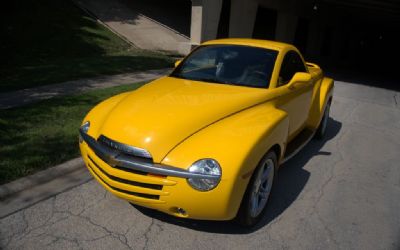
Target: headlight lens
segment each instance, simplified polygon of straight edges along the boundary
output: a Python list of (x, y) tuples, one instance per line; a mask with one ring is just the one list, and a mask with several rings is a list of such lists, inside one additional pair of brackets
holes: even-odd
[(204, 174), (213, 176), (217, 176), (220, 178), (190, 178), (188, 179), (188, 183), (195, 189), (196, 189), (200, 191), (208, 191), (214, 188), (219, 184), (221, 177), (222, 172), (219, 164), (216, 160), (210, 159), (202, 159), (198, 161), (197, 161), (189, 168), (189, 172), (193, 173)]
[(87, 133), (90, 127), (90, 123), (91, 122), (87, 121), (81, 126), (82, 131), (85, 133)]

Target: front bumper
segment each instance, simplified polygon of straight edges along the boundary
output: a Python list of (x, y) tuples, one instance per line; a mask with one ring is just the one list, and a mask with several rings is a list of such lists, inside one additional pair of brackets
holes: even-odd
[(201, 192), (194, 189), (186, 182), (187, 178), (219, 178), (215, 176), (191, 173), (183, 169), (154, 163), (141, 159), (120, 153), (116, 150), (103, 145), (89, 135), (80, 130), (80, 135), (81, 139), (80, 148), (84, 161), (88, 169), (98, 182), (114, 195), (138, 205), (154, 209), (176, 216), (198, 219), (221, 220), (226, 220), (231, 219), (235, 216), (237, 209), (230, 207), (230, 200), (231, 188), (228, 182), (221, 181), (218, 187), (208, 192)]

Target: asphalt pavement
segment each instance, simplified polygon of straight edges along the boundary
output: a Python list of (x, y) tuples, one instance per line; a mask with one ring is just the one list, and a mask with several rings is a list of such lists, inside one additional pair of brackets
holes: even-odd
[(264, 219), (258, 226), (252, 229), (243, 229), (230, 222), (217, 222), (184, 220), (171, 217), (154, 211), (136, 207), (111, 195), (93, 180), (77, 186), (0, 219), (0, 249), (190, 249), (375, 249), (400, 249), (400, 92), (337, 81), (326, 138), (321, 141), (313, 140), (297, 155), (281, 167)]

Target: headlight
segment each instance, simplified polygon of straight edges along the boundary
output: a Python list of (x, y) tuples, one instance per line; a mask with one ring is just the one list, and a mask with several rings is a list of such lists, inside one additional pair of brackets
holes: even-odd
[[(90, 127), (90, 122), (88, 121), (86, 121), (81, 127), (80, 129), (85, 133), (87, 133)], [(82, 143), (83, 141), (83, 140), (80, 134), (79, 133), (78, 139), (79, 137), (79, 142)]]
[(85, 133), (87, 133), (90, 127), (90, 123), (91, 122), (87, 121), (81, 126), (81, 130)]
[(192, 173), (202, 174), (207, 175), (214, 176), (218, 176), (218, 178), (190, 178), (188, 179), (188, 183), (195, 189), (199, 190), (200, 191), (208, 191), (216, 187), (220, 181), (222, 172), (220, 166), (218, 162), (212, 159), (202, 159), (198, 161), (192, 164), (192, 165), (188, 170)]

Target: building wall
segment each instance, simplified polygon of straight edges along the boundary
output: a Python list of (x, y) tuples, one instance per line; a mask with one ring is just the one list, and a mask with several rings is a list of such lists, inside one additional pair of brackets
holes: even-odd
[[(192, 17), (191, 42), (195, 45), (207, 40), (223, 37), (219, 31), (225, 29), (224, 36), (233, 37), (253, 37), (276, 40), (294, 44), (300, 48), (307, 59), (319, 63), (368, 67), (364, 61), (372, 61), (383, 60), (382, 53), (372, 52), (388, 46), (394, 46), (394, 39), (400, 29), (400, 3), (387, 0), (381, 1), (381, 5), (377, 6), (376, 1), (370, 0), (344, 1), (336, 0), (197, 0), (192, 0)], [(226, 8), (229, 8), (229, 15), (226, 15)], [(221, 18), (221, 13), (225, 13)]]

